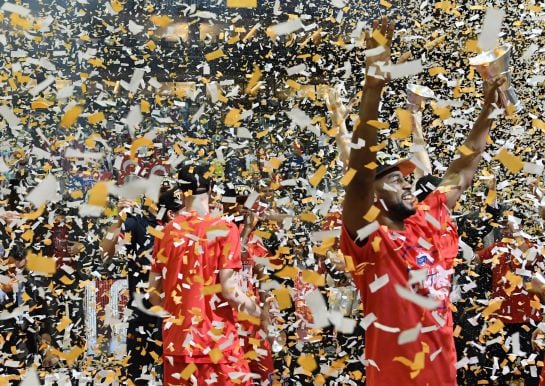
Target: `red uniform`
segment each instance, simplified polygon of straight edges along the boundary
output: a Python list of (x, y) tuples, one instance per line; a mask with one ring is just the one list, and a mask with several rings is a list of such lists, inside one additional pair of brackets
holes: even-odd
[[(344, 254), (353, 258), (356, 269), (353, 275), (356, 286), (360, 292), (367, 320), (371, 320), (373, 313), (376, 320), (367, 327), (365, 339), (365, 355), (368, 362), (366, 370), (366, 384), (370, 386), (416, 385), (429, 386), (456, 385), (456, 356), (453, 335), (453, 325), (449, 299), (453, 262), (458, 252), (458, 235), (446, 206), (446, 196), (436, 190), (425, 199), (415, 214), (405, 220), (405, 230), (399, 231), (382, 226), (368, 237), (362, 245), (353, 241), (344, 226), (341, 237), (341, 248)], [(429, 309), (407, 299), (418, 295), (420, 300), (435, 301)], [(410, 330), (419, 331), (416, 335), (412, 335)]]
[(228, 385), (235, 384), (250, 385), (248, 364), (241, 349), (237, 330), (235, 312), (222, 296), (219, 275), (221, 269), (240, 269), (242, 265), (240, 255), (240, 234), (236, 226), (220, 218), (200, 217), (193, 213), (180, 215), (164, 228), (162, 239), (157, 238), (154, 247), (152, 271), (161, 274), (163, 291), (165, 295), (162, 306), (173, 316), (163, 321), (163, 352), (165, 371), (165, 385), (181, 385), (192, 384), (190, 375), (197, 379), (197, 384), (207, 384), (206, 380), (217, 378), (220, 384)]
[[(533, 267), (533, 263), (529, 257), (521, 256), (517, 258), (513, 251), (518, 250), (518, 247), (502, 242), (498, 242), (480, 252), (479, 255), (483, 263), (491, 265), (492, 277), (492, 290), (491, 299), (502, 299), (501, 307), (491, 315), (496, 317), (506, 324), (523, 324), (531, 320), (538, 321), (542, 320), (538, 309), (532, 307), (531, 302), (535, 299), (535, 295), (529, 293), (526, 289), (525, 283), (529, 281), (534, 272)], [(534, 253), (533, 259), (541, 261), (541, 257)]]

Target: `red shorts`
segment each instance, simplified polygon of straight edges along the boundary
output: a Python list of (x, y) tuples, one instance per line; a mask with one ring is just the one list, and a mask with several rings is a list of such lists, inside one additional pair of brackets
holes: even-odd
[[(248, 364), (246, 360), (242, 358), (236, 363), (221, 363), (217, 364), (209, 363), (193, 363), (196, 367), (187, 381), (179, 376), (190, 363), (185, 356), (165, 356), (163, 361), (164, 375), (164, 386), (188, 386), (207, 385), (206, 380), (210, 380), (217, 379), (216, 385), (235, 386), (252, 386), (253, 382), (249, 376), (250, 372)], [(243, 374), (236, 378), (231, 377), (230, 374), (239, 373)]]

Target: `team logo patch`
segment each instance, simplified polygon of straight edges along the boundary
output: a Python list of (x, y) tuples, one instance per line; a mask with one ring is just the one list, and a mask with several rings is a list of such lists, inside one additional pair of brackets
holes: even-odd
[(421, 266), (427, 263), (428, 261), (428, 255), (425, 253), (419, 253), (421, 254), (417, 255), (416, 260), (417, 265)]

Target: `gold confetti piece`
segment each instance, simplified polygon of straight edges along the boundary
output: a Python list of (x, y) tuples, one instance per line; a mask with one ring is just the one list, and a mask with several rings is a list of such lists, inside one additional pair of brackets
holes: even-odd
[(130, 154), (132, 160), (136, 160), (137, 159), (136, 154), (139, 148), (146, 146), (149, 148), (153, 148), (153, 144), (152, 140), (149, 139), (144, 137), (141, 137), (134, 140), (131, 145)]
[(92, 59), (88, 59), (88, 63), (91, 65), (96, 68), (102, 68), (106, 69), (106, 67), (104, 64), (102, 59), (98, 58), (90, 58)]
[(389, 2), (385, 0), (380, 0), (380, 5), (381, 5), (387, 8), (391, 8), (392, 6), (393, 5)]
[(183, 379), (187, 381), (196, 370), (197, 368), (195, 364), (193, 363), (189, 363), (184, 369), (179, 376)]
[(34, 231), (33, 233), (32, 229), (29, 229), (25, 231), (21, 236), (22, 239), (27, 242), (31, 242), (34, 236)]
[(110, 4), (112, 9), (113, 10), (117, 13), (121, 12), (123, 9), (123, 4), (121, 1), (117, 0), (113, 0)]
[(89, 196), (88, 201), (89, 205), (104, 207), (106, 207), (108, 203), (108, 198), (109, 190), (108, 183), (104, 181), (100, 181), (95, 183), (93, 187), (89, 190), (88, 194)]
[(316, 222), (318, 219), (318, 218), (314, 213), (310, 212), (304, 212), (300, 214), (299, 217), (300, 220), (305, 222), (312, 223)]
[(379, 252), (380, 250), (380, 246), (382, 239), (381, 237), (377, 236), (375, 236), (371, 244), (374, 252)]
[(240, 110), (236, 108), (232, 108), (226, 115), (224, 119), (224, 122), (226, 126), (239, 127), (241, 123), (241, 112)]
[(487, 196), (485, 201), (487, 205), (491, 205), (495, 202), (497, 194), (496, 190), (489, 189), (488, 192)]
[(40, 254), (36, 254), (30, 253), (27, 258), (27, 266), (30, 271), (43, 273), (47, 275), (54, 274), (56, 271), (56, 263), (54, 258), (47, 257)]
[(45, 209), (46, 204), (43, 204), (35, 211), (27, 213), (22, 213), (21, 216), (22, 218), (30, 220), (35, 220), (39, 218), (43, 213)]
[(500, 151), (494, 159), (499, 160), (510, 172), (514, 174), (518, 173), (522, 170), (524, 166), (524, 162), (517, 156), (511, 153), (505, 149), (501, 149)]
[(396, 132), (391, 135), (391, 138), (396, 139), (402, 139), (410, 137), (412, 130), (412, 115), (409, 110), (397, 108), (395, 111), (399, 121), (399, 128)]
[(222, 287), (220, 283), (212, 285), (203, 287), (201, 291), (202, 296), (206, 296), (222, 292)]
[(215, 348), (209, 352), (209, 356), (214, 364), (220, 363), (218, 362), (222, 359), (223, 359), (224, 356), (222, 352), (219, 348)]
[(66, 361), (69, 366), (71, 366), (74, 361), (81, 355), (85, 352), (84, 351), (82, 347), (76, 346), (77, 347), (73, 347), (71, 351), (66, 352), (62, 352), (55, 348), (50, 348), (52, 354), (56, 355), (60, 358)]
[(542, 8), (540, 6), (533, 4), (527, 4), (526, 7), (528, 10), (533, 12), (540, 13), (542, 12)]
[(78, 105), (75, 105), (69, 109), (64, 115), (61, 120), (60, 125), (63, 128), (68, 128), (72, 126), (77, 120), (83, 109), (84, 108)]
[(340, 181), (341, 185), (346, 186), (350, 183), (356, 174), (357, 172), (357, 170), (353, 168), (350, 168), (344, 175), (341, 179)]
[(286, 266), (281, 270), (276, 273), (276, 277), (277, 276), (281, 278), (288, 278), (295, 279), (298, 274), (298, 270), (296, 267), (290, 266)]
[(68, 316), (64, 315), (57, 325), (56, 327), (57, 331), (61, 332), (67, 328), (72, 322), (72, 321)]
[(378, 29), (374, 29), (372, 33), (372, 37), (379, 45), (384, 46), (388, 43), (388, 41), (385, 36), (381, 34), (381, 33)]
[(227, 8), (256, 8), (257, 6), (257, 0), (227, 0), (227, 5), (226, 3)]
[(140, 104), (140, 108), (142, 113), (149, 113), (151, 111), (150, 108), (150, 103), (143, 99), (141, 99)]
[(431, 76), (435, 76), (439, 74), (445, 74), (446, 72), (446, 70), (442, 67), (432, 67), (434, 68), (430, 68), (428, 71), (430, 75)]
[(213, 51), (205, 55), (205, 59), (208, 61), (212, 61), (220, 58), (225, 56), (225, 55), (222, 49), (218, 49), (218, 50)]
[(304, 270), (302, 273), (302, 281), (313, 284), (316, 286), (320, 287), (321, 286), (325, 286), (325, 276), (317, 272), (309, 270)]
[(274, 295), (280, 309), (281, 310), (291, 308), (292, 304), (290, 293), (290, 289), (283, 287), (272, 290), (273, 294)]
[(165, 15), (160, 16), (158, 15), (154, 15), (150, 17), (150, 19), (154, 25), (155, 25), (158, 27), (166, 27), (171, 23), (172, 19), (169, 17)]
[(474, 153), (475, 152), (466, 145), (462, 145), (457, 149), (458, 151), (458, 152), (465, 156), (468, 156)]
[(253, 72), (247, 85), (245, 89), (245, 93), (248, 94), (253, 95), (257, 93), (259, 84), (258, 83), (259, 81), (262, 77), (262, 73), (259, 67), (260, 66), (254, 65), (253, 70)]
[(488, 318), (491, 314), (500, 309), (503, 302), (503, 299), (498, 298), (490, 300), (488, 305), (482, 312), (483, 317)]
[(97, 112), (95, 113), (94, 113), (89, 116), (88, 115), (88, 120), (89, 124), (96, 124), (101, 122), (105, 120), (105, 117), (103, 112)]
[(297, 91), (301, 90), (302, 86), (302, 85), (293, 80), (290, 79), (286, 81), (286, 84), (291, 88)]
[(198, 138), (184, 137), (183, 141), (193, 143), (197, 145), (207, 145), (209, 142), (209, 140), (205, 138), (201, 139), (202, 138)]
[(376, 120), (370, 120), (366, 122), (368, 123), (367, 124), (378, 129), (388, 129), (389, 127), (389, 123)]
[(380, 209), (374, 205), (372, 205), (367, 212), (363, 217), (367, 222), (373, 222), (377, 217), (380, 213)]
[(501, 331), (502, 331), (504, 327), (504, 323), (501, 320), (497, 319), (488, 324), (487, 332), (490, 334), (496, 334)]
[(270, 239), (271, 235), (271, 233), (269, 232), (258, 230), (257, 230), (253, 233), (258, 237), (259, 237), (263, 238), (267, 240)]
[(238, 314), (238, 319), (241, 321), (247, 321), (255, 325), (259, 326), (261, 323), (261, 322), (260, 318), (255, 317), (247, 313), (239, 311)]
[(325, 165), (321, 165), (318, 169), (308, 180), (310, 184), (314, 187), (316, 187), (321, 181), (324, 177), (327, 171), (327, 167)]
[(147, 232), (155, 238), (158, 239), (163, 239), (165, 233), (155, 227), (149, 226), (148, 225)]
[(157, 47), (156, 43), (152, 40), (149, 40), (145, 45), (145, 47), (149, 49), (150, 51), (154, 51)]
[(532, 127), (538, 129), (543, 130), (541, 131), (545, 132), (545, 121), (538, 119), (533, 119), (532, 122)]
[(50, 101), (43, 98), (39, 98), (37, 99), (32, 101), (31, 103), (31, 107), (33, 110), (42, 109), (47, 109), (53, 105), (53, 102)]
[(311, 373), (318, 367), (315, 359), (314, 356), (307, 354), (302, 354), (297, 360), (297, 362), (302, 368), (310, 373)]

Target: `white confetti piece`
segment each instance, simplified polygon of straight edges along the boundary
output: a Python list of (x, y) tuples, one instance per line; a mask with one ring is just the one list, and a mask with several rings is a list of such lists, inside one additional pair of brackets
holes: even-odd
[(55, 83), (56, 79), (54, 76), (50, 76), (45, 79), (45, 80), (41, 82), (28, 92), (33, 96), (35, 96), (46, 89), (54, 83)]
[(488, 8), (484, 18), (482, 29), (478, 39), (478, 45), (483, 51), (487, 51), (492, 50), (496, 48), (499, 35), (501, 31), (502, 24), (505, 13), (503, 10), (494, 8)]
[(138, 24), (131, 20), (129, 20), (129, 22), (128, 27), (130, 32), (134, 35), (136, 35), (140, 33), (144, 30), (144, 26)]
[(414, 328), (403, 331), (398, 335), (398, 344), (401, 345), (408, 343), (415, 342), (420, 334), (420, 333), (422, 325), (419, 322)]
[(373, 221), (373, 222), (368, 224), (357, 231), (357, 239), (358, 241), (362, 241), (366, 239), (374, 232), (378, 230), (380, 225), (377, 221)]
[(19, 133), (20, 127), (20, 121), (18, 117), (13, 113), (12, 109), (5, 105), (1, 105), (3, 106), (0, 106), (0, 115), (5, 119), (9, 126), (13, 135), (15, 136)]
[(403, 63), (383, 65), (381, 66), (381, 70), (385, 72), (390, 73), (391, 79), (398, 79), (403, 77), (412, 76), (416, 75), (423, 71), (422, 60), (418, 58), (418, 60), (411, 61)]
[(30, 9), (24, 7), (20, 5), (14, 4), (9, 2), (5, 2), (0, 9), (0, 10), (18, 14), (24, 17), (28, 16), (31, 12)]
[(423, 308), (431, 310), (435, 309), (441, 304), (437, 300), (427, 297), (418, 294), (413, 292), (407, 288), (400, 285), (396, 284), (395, 288), (397, 293), (400, 297), (413, 303)]
[(26, 197), (26, 200), (32, 203), (35, 207), (39, 207), (43, 204), (49, 201), (55, 201), (61, 198), (57, 193), (58, 181), (52, 174), (48, 174)]
[(138, 126), (142, 121), (143, 119), (143, 114), (142, 116), (140, 105), (135, 105), (131, 106), (130, 110), (126, 118), (125, 117), (125, 122), (129, 131), (131, 138), (135, 138), (135, 131)]
[(129, 84), (122, 80), (120, 81), (120, 85), (126, 90), (132, 93), (135, 93), (138, 89), (143, 79), (145, 73), (145, 69), (141, 68), (135, 68), (133, 73)]
[(371, 283), (369, 284), (369, 288), (372, 293), (374, 293), (385, 286), (389, 281), (389, 277), (388, 274), (384, 274), (383, 276), (379, 277), (375, 277), (375, 280)]
[(274, 34), (278, 36), (286, 35), (297, 31), (303, 28), (304, 26), (302, 22), (298, 17), (297, 19), (291, 20), (281, 23), (274, 25), (270, 27)]
[(254, 205), (256, 201), (259, 196), (259, 193), (256, 191), (251, 191), (248, 196), (244, 204), (244, 207), (251, 209)]
[(328, 317), (328, 312), (326, 303), (321, 293), (318, 289), (309, 292), (304, 295), (305, 303), (312, 312), (313, 320), (313, 328), (323, 328), (329, 326), (330, 324)]

